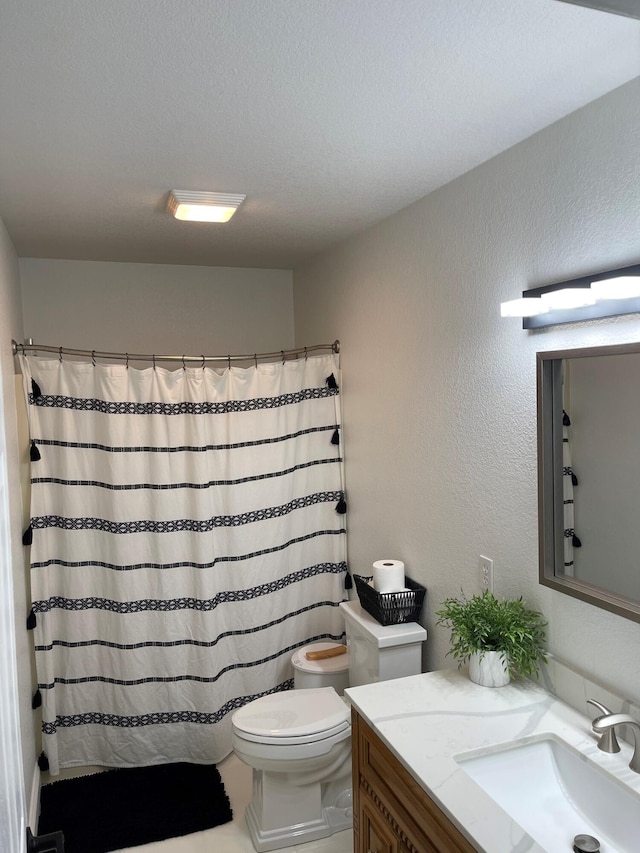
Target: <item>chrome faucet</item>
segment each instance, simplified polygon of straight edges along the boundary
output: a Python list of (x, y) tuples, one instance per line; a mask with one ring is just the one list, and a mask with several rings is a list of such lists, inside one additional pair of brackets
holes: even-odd
[(619, 725), (628, 725), (632, 730), (634, 735), (635, 747), (629, 766), (632, 771), (640, 774), (640, 724), (628, 714), (611, 712), (604, 706), (594, 700), (588, 699), (588, 703), (593, 705), (602, 713), (592, 721), (593, 731), (600, 736), (598, 748), (606, 752), (615, 753), (621, 751), (615, 733), (615, 727)]
[[(600, 750), (609, 753), (616, 753), (620, 752), (620, 747), (615, 734), (615, 728), (611, 727), (602, 732), (597, 731), (594, 725), (594, 732), (601, 734), (597, 745)], [(592, 699), (587, 699), (587, 703), (596, 707), (601, 714), (592, 721), (592, 725), (603, 720), (606, 716), (611, 716), (613, 712), (600, 703)]]

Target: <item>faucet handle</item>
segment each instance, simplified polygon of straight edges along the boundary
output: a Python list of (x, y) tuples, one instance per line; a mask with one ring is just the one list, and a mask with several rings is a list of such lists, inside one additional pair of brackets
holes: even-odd
[(599, 710), (601, 715), (609, 715), (613, 713), (610, 709), (595, 700), (587, 698), (586, 703), (595, 706)]
[[(593, 728), (594, 732), (599, 735), (598, 748), (603, 751), (609, 753), (616, 753), (620, 751), (620, 747), (616, 736), (614, 727), (612, 726), (603, 731)], [(592, 725), (606, 716), (611, 716), (614, 714), (607, 707), (592, 699), (587, 699), (587, 703), (596, 707), (601, 714), (592, 721)]]

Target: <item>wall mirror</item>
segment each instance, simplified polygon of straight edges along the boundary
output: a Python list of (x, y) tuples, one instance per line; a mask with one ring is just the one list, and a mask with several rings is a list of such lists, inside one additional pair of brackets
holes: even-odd
[(537, 353), (539, 534), (540, 583), (631, 619), (640, 622), (640, 392), (640, 343)]

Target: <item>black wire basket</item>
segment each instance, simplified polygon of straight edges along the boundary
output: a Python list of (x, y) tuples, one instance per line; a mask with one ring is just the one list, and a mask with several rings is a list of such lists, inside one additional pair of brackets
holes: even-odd
[(377, 592), (367, 581), (365, 577), (354, 574), (353, 576), (361, 606), (383, 626), (407, 623), (417, 621), (420, 615), (426, 592), (424, 587), (405, 576), (406, 591), (382, 593)]

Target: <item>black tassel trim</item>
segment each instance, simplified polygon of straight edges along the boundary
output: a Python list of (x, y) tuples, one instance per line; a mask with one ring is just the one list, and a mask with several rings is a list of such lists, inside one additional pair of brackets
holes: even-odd
[(39, 450), (34, 440), (32, 440), (30, 450), (30, 457), (31, 461), (41, 461), (41, 455)]
[(31, 525), (23, 532), (22, 543), (24, 546), (28, 546), (32, 544), (33, 538), (33, 531)]
[(32, 630), (36, 628), (37, 622), (36, 615), (32, 607), (26, 621), (26, 626), (27, 630)]
[(572, 541), (573, 547), (578, 548), (582, 547), (582, 543), (578, 536), (574, 533), (572, 539)]
[(333, 373), (326, 378), (326, 382), (327, 386), (331, 389), (338, 389), (338, 385), (334, 375)]
[(572, 472), (571, 477), (572, 485), (574, 486), (578, 486), (578, 479), (575, 473)]
[(32, 701), (32, 709), (34, 710), (42, 706), (42, 698), (39, 688), (33, 696)]
[(338, 428), (336, 428), (332, 436), (331, 440), (331, 444), (334, 445), (339, 445), (340, 441), (339, 436), (339, 432)]
[(566, 411), (563, 410), (563, 426), (571, 426), (571, 422), (569, 417), (566, 412)]
[(347, 571), (345, 577), (344, 586), (347, 590), (352, 588), (353, 586), (353, 582), (351, 574)]
[(49, 762), (43, 750), (40, 755), (37, 762), (38, 766), (41, 771), (49, 771)]
[(347, 506), (345, 498), (343, 493), (335, 508), (337, 513), (341, 514), (345, 514), (347, 511)]
[(34, 400), (36, 400), (43, 396), (40, 388), (37, 382), (32, 378), (31, 382), (32, 386), (32, 391)]

